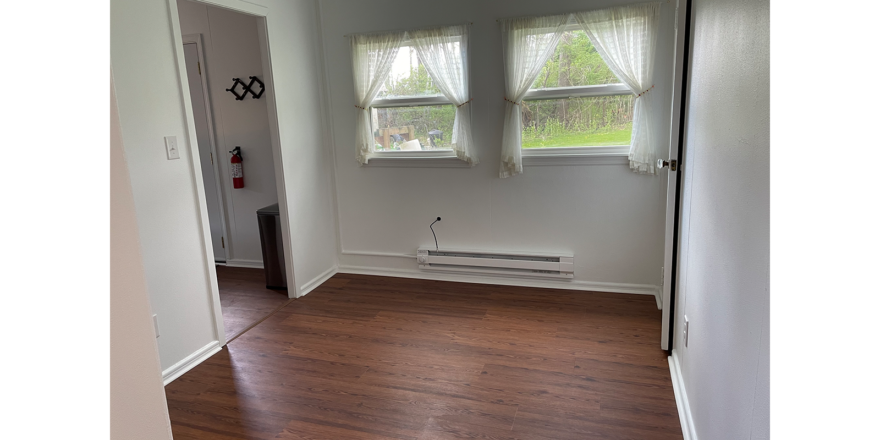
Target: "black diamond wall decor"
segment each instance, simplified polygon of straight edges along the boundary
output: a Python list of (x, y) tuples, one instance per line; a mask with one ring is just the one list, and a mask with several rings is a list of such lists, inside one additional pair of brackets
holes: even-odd
[[(236, 100), (242, 100), (250, 93), (254, 99), (260, 99), (265, 90), (264, 84), (261, 80), (254, 76), (249, 76), (250, 82), (246, 84), (239, 78), (233, 78), (233, 84), (231, 88), (225, 89), (234, 95)], [(255, 82), (260, 88), (258, 93), (253, 90)], [(236, 87), (241, 85), (242, 90), (240, 94), (236, 91)]]

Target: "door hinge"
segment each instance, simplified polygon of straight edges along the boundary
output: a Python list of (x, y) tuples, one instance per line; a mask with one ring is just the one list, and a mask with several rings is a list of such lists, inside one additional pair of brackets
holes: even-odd
[(225, 248), (225, 241), (224, 237), (221, 236), (221, 244), (222, 248), (226, 249)]
[(203, 74), (201, 73), (200, 62), (197, 62), (198, 69), (199, 75)]

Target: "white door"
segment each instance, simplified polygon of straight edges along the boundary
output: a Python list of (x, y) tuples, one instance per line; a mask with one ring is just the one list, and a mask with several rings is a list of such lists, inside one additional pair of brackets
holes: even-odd
[(199, 60), (198, 47), (196, 43), (185, 43), (184, 48), (185, 61), (195, 123), (202, 175), (203, 179), (215, 262), (223, 262), (227, 261), (226, 245), (224, 235), (224, 225), (220, 200), (219, 187), (213, 161), (220, 159), (213, 157), (213, 146), (210, 134), (212, 129), (209, 122)]
[(689, 27), (687, 21), (690, 15), (687, 10), (689, 6), (688, 0), (679, 0), (676, 11), (675, 28), (675, 66), (673, 94), (671, 114), (671, 125), (669, 147), (663, 170), (667, 175), (667, 191), (664, 259), (662, 288), (662, 316), (661, 349), (672, 350), (670, 335), (675, 304), (675, 282), (678, 252), (676, 248), (678, 239), (677, 229), (679, 200), (680, 176), (682, 172), (679, 147), (680, 139), (684, 134), (681, 128), (682, 99), (687, 99), (687, 91), (682, 88), (682, 80), (687, 75), (685, 62), (689, 46), (685, 44), (689, 36)]

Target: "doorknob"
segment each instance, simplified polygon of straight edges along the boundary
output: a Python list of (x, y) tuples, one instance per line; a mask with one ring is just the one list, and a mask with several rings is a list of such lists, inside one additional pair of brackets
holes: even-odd
[(657, 169), (661, 169), (668, 166), (670, 171), (677, 171), (677, 162), (676, 160), (672, 160), (668, 161), (662, 159), (658, 159), (657, 162)]

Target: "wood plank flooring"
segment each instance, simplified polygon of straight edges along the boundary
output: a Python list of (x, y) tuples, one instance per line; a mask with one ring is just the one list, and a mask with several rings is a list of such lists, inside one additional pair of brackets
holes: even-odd
[(287, 291), (266, 289), (265, 275), (262, 269), (243, 268), (224, 266), (216, 266), (220, 300), (227, 341), (231, 340), (252, 325), (264, 318), (289, 300)]
[(660, 315), (652, 296), (525, 288), (338, 274), (305, 297), (294, 301), (239, 337), (214, 356), (165, 387), (175, 439), (399, 439), (426, 440), (454, 439), (537, 440), (562, 439), (682, 439), (665, 352), (659, 349)]

